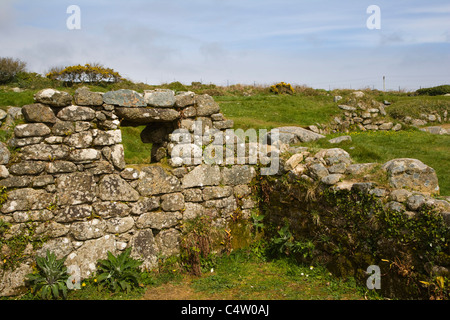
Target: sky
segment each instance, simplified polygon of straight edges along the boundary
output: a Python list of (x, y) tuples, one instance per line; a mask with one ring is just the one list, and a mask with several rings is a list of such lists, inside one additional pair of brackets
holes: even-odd
[[(323, 89), (349, 88), (354, 89), (366, 88), (383, 89), (383, 75), (386, 90), (411, 90), (450, 83), (450, 0), (419, 1), (415, 0), (343, 0), (339, 1), (309, 0), (129, 0), (0, 0), (0, 56), (18, 58), (26, 62), (29, 71), (44, 74), (52, 67), (97, 62), (113, 69), (132, 81), (156, 84), (178, 81), (187, 84), (196, 81), (220, 85), (243, 84), (269, 85), (281, 81)], [(72, 4), (79, 7), (79, 17), (67, 10)], [(372, 4), (378, 6), (380, 15), (367, 10)], [(68, 23), (79, 21), (78, 29), (68, 28)], [(369, 28), (372, 22), (379, 22), (379, 29)]]

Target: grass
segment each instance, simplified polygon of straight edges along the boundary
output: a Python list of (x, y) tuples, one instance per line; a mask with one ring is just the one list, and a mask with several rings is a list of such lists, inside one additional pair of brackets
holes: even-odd
[(343, 300), (357, 300), (364, 299), (365, 291), (356, 285), (353, 279), (339, 279), (334, 277), (323, 267), (316, 267), (299, 264), (288, 258), (283, 258), (267, 261), (262, 261), (243, 250), (238, 250), (227, 256), (222, 257), (219, 263), (212, 273), (206, 274), (200, 278), (191, 280), (190, 285), (200, 297), (204, 296), (221, 297), (221, 299), (240, 300)]
[(450, 96), (417, 96), (413, 97), (403, 96), (391, 96), (386, 98), (392, 101), (392, 105), (386, 108), (386, 110), (390, 116), (396, 119), (402, 119), (407, 116), (414, 118), (419, 119), (421, 118), (420, 114), (429, 114), (434, 111), (442, 116), (445, 110), (450, 111)]
[[(94, 276), (81, 282), (79, 290), (68, 290), (68, 300), (227, 300), (349, 300), (382, 299), (377, 293), (369, 290), (365, 287), (358, 286), (353, 278), (344, 279), (334, 277), (322, 266), (312, 266), (299, 264), (288, 257), (267, 260), (254, 254), (250, 249), (240, 249), (217, 258), (213, 271), (204, 272), (202, 276), (195, 276), (179, 271), (175, 272), (168, 269), (161, 272), (151, 271), (142, 273), (142, 285), (128, 292), (114, 292), (104, 289), (100, 290)], [(38, 299), (29, 291), (21, 296), (13, 299), (30, 300)]]
[(8, 91), (0, 92), (0, 109), (2, 109), (6, 110), (7, 105), (8, 106), (18, 106), (20, 107), (27, 104), (31, 104), (35, 102), (34, 101), (33, 95), (37, 92), (36, 90), (30, 91), (28, 90), (23, 92), (17, 93), (12, 91)]
[(221, 110), (227, 118), (234, 120), (235, 128), (241, 128), (245, 130), (249, 128), (259, 129), (262, 128), (270, 130), (275, 127), (292, 125), (301, 126), (312, 125), (318, 123), (325, 123), (329, 121), (331, 116), (338, 114), (339, 110), (333, 102), (333, 97), (324, 95), (313, 96), (295, 95), (260, 95), (246, 97), (240, 96), (225, 96), (215, 97), (215, 100), (220, 104)]
[(450, 135), (435, 135), (414, 129), (407, 130), (398, 132), (386, 131), (380, 131), (354, 132), (349, 134), (352, 138), (351, 142), (346, 141), (338, 145), (329, 143), (328, 139), (344, 134), (336, 134), (330, 135), (325, 139), (321, 139), (311, 143), (303, 144), (310, 147), (319, 148), (334, 148), (338, 147), (347, 151), (355, 162), (360, 163), (375, 162), (384, 163), (395, 158), (415, 158), (435, 169), (438, 177), (440, 188), (440, 194), (446, 196), (450, 195), (450, 172), (447, 165), (450, 164)]
[(124, 150), (125, 162), (128, 164), (141, 164), (145, 163), (148, 164), (150, 163), (151, 153), (152, 144), (144, 144), (141, 139), (140, 134), (145, 127), (146, 126), (140, 126), (138, 127), (121, 127), (122, 137), (122, 142), (124, 146)]

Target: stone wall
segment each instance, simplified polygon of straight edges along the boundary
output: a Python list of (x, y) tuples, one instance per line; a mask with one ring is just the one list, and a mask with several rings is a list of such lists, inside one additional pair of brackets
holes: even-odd
[[(299, 245), (293, 255), (305, 263), (325, 265), (334, 275), (355, 278), (362, 287), (366, 285), (368, 267), (374, 265), (381, 268), (381, 291), (384, 296), (407, 299), (436, 297), (439, 293), (433, 292), (419, 281), (433, 284), (435, 277), (448, 277), (450, 273), (450, 248), (448, 244), (450, 236), (450, 197), (439, 196), (438, 179), (434, 170), (417, 159), (404, 158), (391, 160), (383, 164), (373, 163), (354, 163), (345, 150), (338, 148), (313, 151), (300, 147), (295, 152), (288, 155), (282, 160), (282, 169), (279, 175), (264, 177), (261, 183), (263, 209), (267, 225), (278, 226), (288, 225), (293, 238)], [(269, 236), (278, 237), (276, 230)]]
[[(0, 143), (0, 220), (9, 224), (7, 232), (0, 231), (4, 243), (17, 238), (31, 240), (20, 252), (20, 257), (13, 257), (14, 250), (4, 244), (0, 249), (0, 296), (18, 294), (23, 287), (24, 276), (31, 272), (35, 256), (52, 250), (59, 258), (66, 257), (66, 264), (79, 267), (82, 279), (95, 272), (95, 263), (110, 251), (115, 254), (128, 247), (132, 247), (132, 256), (144, 260), (143, 267), (150, 269), (157, 266), (158, 257), (178, 254), (182, 223), (199, 216), (211, 216), (215, 227), (226, 229), (235, 214), (245, 219), (260, 209), (251, 188), (256, 184), (262, 191), (274, 222), (280, 224), (287, 218), (297, 229), (312, 230), (318, 225), (306, 202), (298, 199), (313, 199), (319, 192), (350, 190), (364, 192), (377, 198), (385, 207), (413, 218), (424, 205), (433, 206), (450, 226), (450, 203), (443, 199), (436, 199), (439, 187), (435, 171), (416, 159), (395, 159), (382, 165), (374, 163), (356, 164), (344, 150), (337, 148), (312, 152), (306, 148), (289, 145), (325, 138), (320, 134), (298, 127), (282, 127), (276, 132), (264, 133), (258, 142), (248, 141), (231, 130), (233, 122), (224, 118), (217, 103), (210, 96), (184, 92), (176, 95), (170, 90), (151, 90), (140, 94), (131, 90), (120, 90), (104, 93), (92, 92), (82, 87), (72, 95), (52, 89), (42, 90), (35, 95), (35, 103), (18, 108), (4, 117), (6, 125), (14, 127), (14, 133), (7, 145)], [(125, 164), (121, 130), (122, 126), (145, 126), (140, 137), (143, 143), (152, 143), (152, 164), (135, 166)], [(266, 179), (257, 179), (263, 168), (276, 163), (275, 169)], [(259, 157), (257, 162), (250, 161), (252, 151)], [(297, 189), (298, 182), (306, 183), (309, 187)], [(14, 258), (19, 262), (13, 267), (7, 267)], [(267, 181), (276, 190), (270, 195)], [(23, 123), (14, 126), (14, 121), (22, 117)], [(306, 221), (299, 219), (303, 211), (307, 217)], [(448, 271), (450, 264), (438, 265)]]
[[(101, 94), (81, 88), (72, 95), (51, 89), (42, 90), (35, 95), (35, 103), (21, 108), (25, 123), (14, 126), (14, 133), (7, 145), (0, 143), (0, 184), (3, 202), (0, 209), (0, 219), (11, 225), (3, 236), (5, 240), (26, 235), (32, 240), (42, 241), (44, 245), (34, 248), (30, 244), (21, 254), (20, 264), (13, 269), (3, 270), (11, 256), (11, 250), (6, 244), (1, 248), (0, 295), (16, 294), (23, 285), (23, 276), (30, 272), (35, 255), (43, 255), (48, 249), (56, 254), (58, 258), (67, 257), (66, 265), (77, 265), (80, 269), (82, 278), (88, 277), (95, 269), (96, 260), (106, 257), (106, 251), (115, 253), (132, 246), (132, 256), (144, 260), (143, 267), (150, 269), (156, 267), (159, 256), (169, 256), (178, 253), (182, 222), (203, 215), (213, 217), (214, 225), (225, 229), (232, 214), (236, 212), (248, 217), (255, 206), (249, 185), (256, 174), (255, 167), (246, 164), (221, 166), (214, 164), (177, 162), (173, 167), (159, 163), (126, 167), (120, 126), (146, 126), (141, 135), (143, 143), (153, 143), (152, 157), (155, 161), (169, 156), (168, 150), (177, 146), (177, 139), (173, 133), (177, 128), (182, 133), (203, 135), (207, 130), (213, 130), (215, 136), (233, 126), (233, 122), (224, 118), (217, 103), (209, 95), (197, 95), (187, 92), (176, 95), (170, 90), (145, 91), (144, 95), (130, 90), (120, 90)], [(201, 139), (200, 143), (179, 142), (192, 147), (206, 146), (215, 142)], [(182, 159), (192, 156), (185, 153)]]
[(394, 119), (388, 116), (387, 111), (391, 103), (387, 101), (381, 103), (375, 100), (368, 98), (364, 92), (360, 91), (355, 91), (345, 100), (340, 96), (335, 96), (334, 101), (341, 111), (340, 115), (334, 117), (330, 123), (326, 125), (321, 124), (310, 126), (309, 129), (319, 133), (349, 132), (352, 129), (357, 129), (363, 131), (399, 131), (406, 125), (418, 127), (424, 126), (432, 124), (433, 126), (422, 128), (420, 130), (436, 134), (448, 134), (447, 130), (439, 126), (448, 121), (448, 111), (445, 110), (441, 112), (433, 111), (427, 114), (422, 113), (417, 120), (409, 116), (399, 119)]

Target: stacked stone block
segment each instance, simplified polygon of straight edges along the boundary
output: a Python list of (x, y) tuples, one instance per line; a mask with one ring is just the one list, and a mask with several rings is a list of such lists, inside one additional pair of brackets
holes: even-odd
[(132, 166), (126, 167), (120, 125), (146, 126), (141, 135), (143, 142), (153, 142), (155, 155), (167, 156), (168, 139), (173, 129), (182, 127), (190, 121), (202, 120), (212, 127), (224, 130), (232, 126), (232, 122), (224, 119), (217, 104), (207, 95), (198, 96), (189, 92), (176, 95), (170, 90), (146, 91), (143, 95), (131, 90), (121, 90), (104, 93), (92, 92), (82, 87), (72, 96), (67, 93), (51, 89), (42, 90), (35, 95), (35, 103), (22, 108), (25, 123), (17, 125), (8, 145), (0, 144), (0, 182), (7, 199), (0, 208), (0, 219), (11, 224), (6, 237), (10, 238), (21, 234), (30, 223), (34, 231), (33, 237), (45, 240), (43, 247), (35, 252), (29, 252), (29, 259), (18, 268), (0, 273), (0, 291), (3, 296), (18, 292), (7, 282), (10, 277), (21, 279), (30, 272), (34, 255), (43, 255), (48, 250), (55, 252), (58, 258), (67, 257), (66, 264), (79, 266), (82, 278), (90, 276), (95, 270), (96, 260), (106, 257), (107, 250), (115, 254), (128, 247), (132, 247), (132, 256), (144, 260), (143, 268), (156, 268), (158, 256), (169, 256), (178, 253), (181, 225), (184, 221), (203, 215), (212, 216), (215, 226), (225, 228), (232, 215), (237, 212), (248, 218), (256, 203), (251, 197), (249, 184), (256, 175), (255, 169), (248, 165), (222, 166), (206, 164), (168, 168), (156, 163), (136, 169)]

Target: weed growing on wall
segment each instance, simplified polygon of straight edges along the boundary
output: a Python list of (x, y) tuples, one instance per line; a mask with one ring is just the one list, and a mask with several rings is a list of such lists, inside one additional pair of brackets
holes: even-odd
[(31, 257), (31, 252), (40, 248), (49, 239), (46, 237), (36, 237), (35, 234), (36, 224), (30, 221), (23, 224), (21, 230), (11, 235), (11, 225), (8, 223), (0, 219), (0, 268), (7, 270), (13, 270), (21, 264)]
[(183, 224), (183, 234), (180, 243), (180, 256), (182, 263), (187, 270), (191, 273), (198, 276), (202, 274), (202, 269), (213, 266), (214, 256), (212, 252), (214, 233), (218, 232), (212, 226), (212, 218), (208, 216), (199, 216)]
[[(442, 271), (450, 268), (450, 230), (446, 225), (442, 217), (429, 207), (423, 206), (413, 216), (386, 208), (375, 196), (362, 192), (343, 190), (339, 191), (323, 188), (316, 188), (315, 197), (306, 197), (308, 186), (302, 182), (285, 184), (283, 178), (266, 177), (263, 186), (264, 211), (267, 217), (266, 225), (284, 226), (267, 233), (270, 245), (280, 252), (288, 252), (299, 261), (325, 265), (335, 275), (345, 277), (353, 277), (363, 284), (367, 279), (366, 269), (371, 265), (379, 265), (382, 271), (381, 290), (384, 295), (401, 298), (449, 298), (448, 282), (449, 274)], [(311, 247), (307, 255), (300, 255), (301, 251), (308, 242)], [(299, 252), (294, 252), (298, 244)]]

